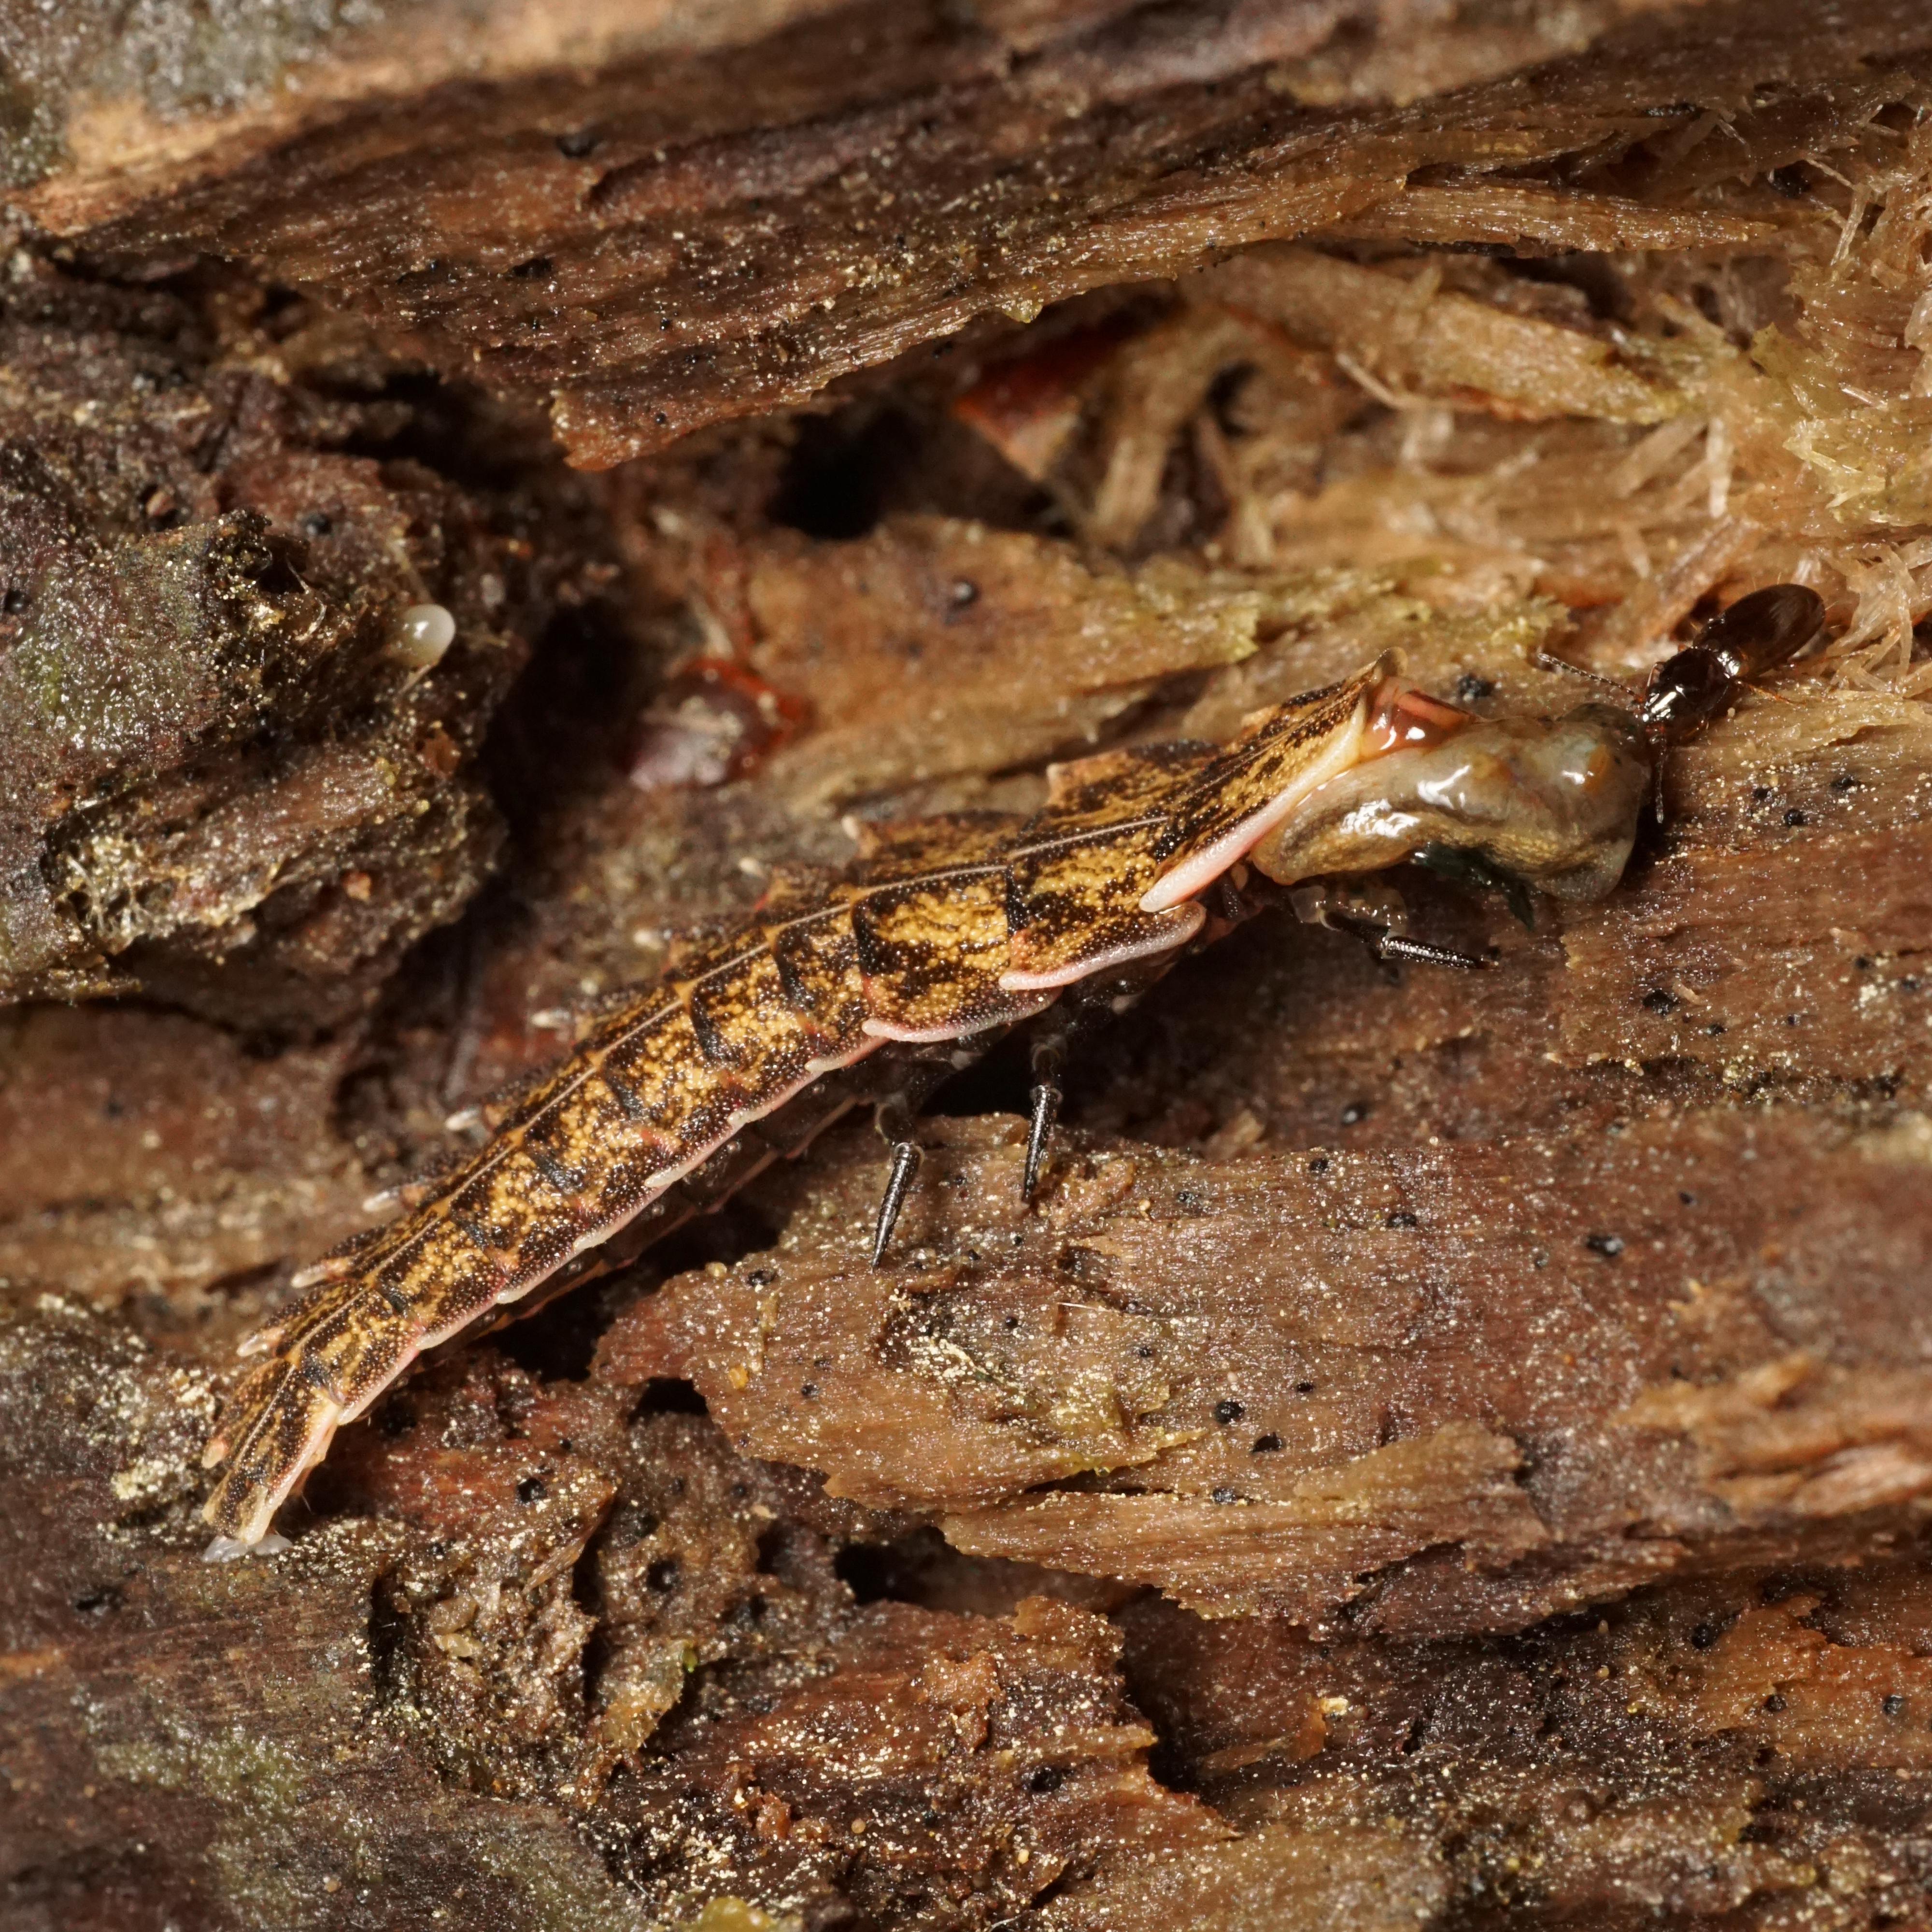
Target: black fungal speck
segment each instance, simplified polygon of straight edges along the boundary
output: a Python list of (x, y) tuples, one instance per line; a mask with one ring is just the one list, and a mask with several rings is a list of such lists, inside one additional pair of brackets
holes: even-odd
[(1586, 1237), (1584, 1245), (1592, 1252), (1608, 1258), (1614, 1258), (1623, 1251), (1624, 1244), (1621, 1238), (1613, 1234), (1593, 1233)]
[(1278, 1435), (1271, 1432), (1257, 1437), (1252, 1444), (1251, 1453), (1258, 1454), (1279, 1452), (1282, 1447), (1282, 1438)]
[(523, 1479), (516, 1485), (515, 1495), (519, 1504), (529, 1504), (541, 1500), (547, 1495), (547, 1486), (542, 1478), (532, 1474)]
[(1243, 1405), (1238, 1401), (1228, 1399), (1221, 1400), (1216, 1404), (1214, 1412), (1214, 1419), (1218, 1424), (1226, 1425), (1232, 1424), (1240, 1419), (1245, 1412)]

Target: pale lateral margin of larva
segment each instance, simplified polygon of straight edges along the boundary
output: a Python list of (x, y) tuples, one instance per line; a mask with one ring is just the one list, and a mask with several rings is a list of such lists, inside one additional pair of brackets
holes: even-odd
[(1264, 712), (1226, 748), (1148, 748), (1058, 768), (1048, 805), (1030, 819), (976, 813), (868, 831), (860, 859), (808, 894), (787, 886), (728, 937), (679, 960), (671, 974), (598, 1022), (554, 1071), (519, 1094), (487, 1142), (386, 1228), (357, 1238), (305, 1274), (308, 1292), (244, 1351), (268, 1354), (237, 1388), (205, 1461), (224, 1468), (205, 1506), (213, 1560), (268, 1547), (274, 1513), (327, 1451), (336, 1428), (360, 1415), (422, 1352), (487, 1322), (567, 1268), (574, 1284), (600, 1246), (710, 1161), (742, 1180), (731, 1148), (756, 1123), (891, 1043), (962, 1042), (958, 1064), (1082, 980), (1131, 962), (1174, 956), (1203, 924), (1198, 895), (1312, 789), (1358, 755), (1367, 695), (1389, 668), (1384, 660), (1346, 682)]

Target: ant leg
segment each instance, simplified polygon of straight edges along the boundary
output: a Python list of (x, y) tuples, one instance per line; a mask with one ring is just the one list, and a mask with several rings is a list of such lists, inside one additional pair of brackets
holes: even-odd
[(1546, 673), (1568, 675), (1610, 692), (1626, 705), (1634, 708), (1640, 700), (1623, 682), (1586, 667), (1576, 664), (1552, 653), (1540, 650), (1531, 654), (1528, 662), (1535, 668)]

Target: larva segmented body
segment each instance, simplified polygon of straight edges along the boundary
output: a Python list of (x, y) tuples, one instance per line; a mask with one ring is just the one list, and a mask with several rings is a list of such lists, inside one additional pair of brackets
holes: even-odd
[(792, 1152), (855, 1101), (880, 1097), (874, 1058), (950, 1072), (1082, 982), (1124, 972), (1150, 978), (1202, 931), (1210, 887), (1229, 917), (1249, 908), (1220, 882), (1246, 858), (1275, 880), (1389, 865), (1429, 840), (1478, 848), (1492, 864), (1579, 896), (1605, 890), (1622, 869), (1651, 770), (1640, 736), (1626, 713), (1593, 706), (1555, 725), (1486, 726), (1402, 685), (1389, 660), (1259, 716), (1226, 748), (1185, 745), (1106, 754), (1056, 770), (1048, 804), (1031, 818), (985, 814), (916, 821), (880, 833), (843, 874), (782, 878), (743, 925), (601, 1020), (555, 1070), (522, 1094), (484, 1148), (436, 1182), (422, 1203), (309, 1271), (310, 1291), (248, 1347), (268, 1357), (238, 1389), (207, 1460), (227, 1463), (205, 1508), (222, 1556), (254, 1545), (341, 1424), (360, 1414), (422, 1352), (592, 1270), (604, 1243), (628, 1253), (686, 1214), (715, 1204), (778, 1151)]

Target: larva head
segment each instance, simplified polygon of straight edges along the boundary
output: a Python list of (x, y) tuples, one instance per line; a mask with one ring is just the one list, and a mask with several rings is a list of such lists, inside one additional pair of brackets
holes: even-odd
[(1640, 811), (1652, 783), (1652, 752), (1635, 718), (1609, 704), (1588, 704), (1558, 718), (1482, 722), (1390, 680), (1372, 698), (1362, 759), (1314, 792), (1247, 854), (1266, 876), (1287, 884), (1318, 875), (1375, 871), (1419, 855), (1468, 854), (1473, 871), (1525, 882), (1564, 899), (1586, 900), (1602, 896), (1617, 882), (1630, 853)]

